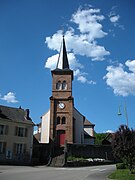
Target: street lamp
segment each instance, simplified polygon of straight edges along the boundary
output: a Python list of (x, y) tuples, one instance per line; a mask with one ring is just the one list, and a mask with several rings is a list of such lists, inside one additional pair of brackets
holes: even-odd
[[(126, 103), (125, 101), (124, 108), (124, 113), (126, 120), (126, 124), (128, 128), (128, 116), (127, 112)], [(122, 115), (120, 107), (122, 106), (120, 106), (118, 107), (118, 111), (117, 115), (120, 116)]]

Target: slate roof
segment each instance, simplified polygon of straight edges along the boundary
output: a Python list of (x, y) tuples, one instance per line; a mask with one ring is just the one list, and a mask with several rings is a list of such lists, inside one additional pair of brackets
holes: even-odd
[(84, 126), (96, 126), (93, 124), (85, 118), (84, 122)]
[(28, 121), (26, 122), (34, 124), (33, 123), (31, 119), (27, 113), (30, 113), (28, 112), (29, 110), (27, 109), (25, 110), (21, 108), (16, 108), (4, 106), (0, 105), (0, 119), (4, 119), (21, 122), (21, 121), (25, 122)]
[(108, 133), (104, 139), (102, 140), (102, 144), (106, 145), (111, 144), (112, 140), (114, 136), (114, 133)]
[(41, 133), (38, 132), (37, 134), (34, 134), (34, 136), (39, 143), (41, 140)]
[(59, 57), (56, 68), (59, 68), (63, 70), (67, 69), (71, 69), (69, 68), (69, 64), (67, 56), (66, 47), (64, 37), (63, 35), (63, 41), (62, 46), (64, 47), (60, 50), (60, 54), (62, 53), (62, 57), (60, 60), (60, 55), (59, 56)]

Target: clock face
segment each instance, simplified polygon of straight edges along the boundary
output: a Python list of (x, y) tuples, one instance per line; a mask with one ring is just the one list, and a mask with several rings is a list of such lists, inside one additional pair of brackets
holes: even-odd
[(65, 107), (65, 104), (61, 102), (59, 104), (59, 108), (62, 109)]

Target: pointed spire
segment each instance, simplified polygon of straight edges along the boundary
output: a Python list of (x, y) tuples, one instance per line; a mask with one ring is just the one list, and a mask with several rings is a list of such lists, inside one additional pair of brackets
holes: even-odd
[(70, 69), (69, 66), (69, 62), (68, 61), (66, 48), (64, 36), (63, 34), (62, 48), (60, 50), (59, 59), (58, 57), (57, 67), (55, 67), (63, 70), (66, 69)]
[(69, 65), (67, 55), (65, 42), (64, 38), (64, 34), (63, 36), (63, 61), (62, 68), (65, 69), (69, 69)]

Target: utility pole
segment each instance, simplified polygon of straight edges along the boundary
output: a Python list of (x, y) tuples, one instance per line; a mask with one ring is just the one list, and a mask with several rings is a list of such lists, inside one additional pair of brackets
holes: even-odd
[(126, 101), (125, 104), (124, 109), (126, 121), (127, 126), (128, 128), (128, 117), (126, 105)]

